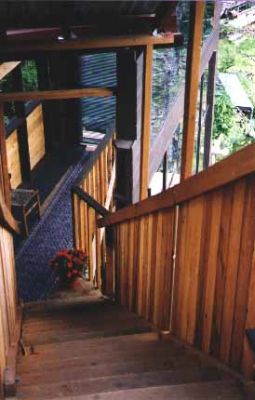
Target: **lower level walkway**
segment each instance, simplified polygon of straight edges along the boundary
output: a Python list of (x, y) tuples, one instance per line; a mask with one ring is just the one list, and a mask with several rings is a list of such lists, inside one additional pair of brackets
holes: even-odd
[[(61, 184), (54, 193), (54, 197), (44, 212), (41, 220), (32, 230), (28, 238), (20, 247), (17, 253), (16, 262), (18, 289), (19, 297), (25, 302), (46, 299), (50, 294), (54, 281), (54, 277), (49, 266), (49, 261), (55, 254), (59, 250), (63, 248), (73, 248), (72, 210), (71, 201), (71, 188), (89, 156), (89, 152), (84, 151), (77, 153), (77, 157), (73, 161), (63, 178)], [(47, 175), (44, 178), (47, 185)], [(51, 175), (50, 169), (47, 174)]]
[(184, 400), (200, 399), (207, 400), (240, 400), (245, 398), (239, 383), (230, 374), (198, 354), (167, 337), (160, 338), (159, 334), (153, 331), (150, 325), (132, 313), (113, 303), (92, 295), (89, 302), (78, 301), (69, 304), (49, 303), (25, 306), (25, 315), (22, 336), (26, 355), (19, 355), (17, 370), (18, 382), (17, 399), (54, 400), (58, 399), (69, 400), (155, 400), (177, 399)]

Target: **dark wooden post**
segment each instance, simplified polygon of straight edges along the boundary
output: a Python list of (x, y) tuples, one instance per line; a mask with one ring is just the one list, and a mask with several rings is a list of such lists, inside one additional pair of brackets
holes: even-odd
[(200, 68), (200, 62), (202, 39), (203, 29), (204, 11), (205, 5), (204, 1), (192, 1), (190, 5), (190, 28), (188, 48), (186, 70), (185, 98), (184, 113), (184, 121), (183, 138), (182, 153), (181, 176), (182, 181), (192, 175), (192, 170), (194, 147), (195, 128), (196, 120), (197, 97), (199, 84)]
[(203, 104), (203, 100), (204, 84), (204, 73), (201, 77), (200, 83), (199, 110), (198, 126), (197, 139), (196, 158), (196, 173), (200, 172), (199, 171), (200, 152), (201, 139), (202, 125)]
[(141, 116), (142, 102), (143, 54), (139, 51), (128, 49), (122, 49), (117, 54), (117, 104), (116, 111), (117, 115), (116, 122), (116, 131), (117, 139), (115, 144), (116, 148), (117, 169), (116, 178), (117, 209), (127, 205), (139, 200), (139, 191), (140, 179), (139, 175), (140, 161)]
[(167, 163), (168, 155), (167, 151), (166, 151), (163, 158), (163, 176), (162, 189), (163, 191), (167, 189), (167, 171), (168, 173), (167, 167)]
[[(15, 102), (15, 106), (16, 116), (22, 119), (22, 123), (17, 130), (18, 135), (19, 153), (20, 158), (21, 168), (22, 181), (29, 182), (31, 178), (31, 170), (29, 150), (27, 125), (26, 118), (25, 102)], [(15, 90), (20, 91), (24, 90), (23, 89), (22, 77), (21, 70), (21, 66), (18, 66), (13, 73)]]
[(7, 157), (6, 150), (5, 132), (4, 119), (4, 107), (3, 103), (0, 103), (0, 189), (3, 191), (6, 204), (10, 207), (11, 202), (10, 199), (10, 187), (8, 171)]
[(211, 160), (210, 161), (211, 151), (211, 141), (213, 128), (214, 116), (215, 89), (216, 75), (217, 53), (215, 50), (210, 60), (209, 65), (208, 75), (207, 98), (207, 108), (205, 122), (205, 130), (204, 153), (204, 159), (203, 163), (205, 168), (209, 167)]
[[(53, 127), (53, 122), (54, 116), (52, 106), (52, 101), (42, 102), (43, 117), (44, 127), (45, 141), (46, 151), (50, 151), (52, 147)], [(50, 79), (49, 72), (49, 59), (46, 55), (38, 59), (36, 64), (37, 66), (38, 82), (38, 86), (39, 90), (47, 90), (51, 89)]]
[[(81, 135), (81, 116), (80, 99), (72, 99), (68, 100), (60, 100), (52, 102), (51, 106), (55, 117), (50, 119), (54, 124), (51, 130), (53, 136), (52, 138), (58, 148), (60, 145), (64, 148), (68, 148), (68, 147), (79, 143)], [(68, 55), (56, 54), (50, 57), (49, 72), (50, 70), (50, 81), (54, 89), (72, 88), (79, 87), (80, 77), (80, 70), (79, 57), (72, 56)]]

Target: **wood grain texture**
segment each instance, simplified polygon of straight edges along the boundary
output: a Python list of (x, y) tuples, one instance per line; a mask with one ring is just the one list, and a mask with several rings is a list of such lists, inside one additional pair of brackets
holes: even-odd
[(45, 137), (43, 119), (42, 109), (42, 105), (39, 105), (27, 118), (28, 143), (31, 169), (33, 169), (44, 156), (46, 152), (45, 147)]
[(151, 114), (152, 94), (152, 85), (153, 51), (153, 46), (149, 45), (145, 47), (144, 66), (144, 74), (143, 97), (142, 126), (140, 157), (140, 200), (147, 198), (148, 194), (149, 177), (150, 147)]
[(21, 101), (27, 101), (34, 100), (38, 101), (68, 99), (75, 99), (85, 97), (106, 97), (114, 95), (112, 88), (81, 88), (79, 89), (60, 89), (44, 91), (36, 91), (1, 93), (0, 96), (0, 102)]
[(21, 184), (22, 180), (21, 169), (20, 157), (19, 153), (18, 134), (18, 133), (16, 129), (6, 140), (7, 161), (8, 165), (8, 171), (11, 176), (10, 182), (11, 184), (11, 188), (14, 189)]
[(17, 67), (21, 62), (19, 61), (14, 61), (12, 62), (5, 62), (0, 64), (0, 80), (4, 78), (5, 77)]
[[(82, 173), (78, 178), (72, 190), (73, 204), (73, 224), (74, 242), (76, 246), (83, 250), (89, 259), (89, 281), (94, 282), (97, 287), (105, 289), (107, 293), (112, 295), (114, 282), (113, 275), (113, 266), (114, 254), (113, 243), (108, 241), (108, 247), (105, 251), (105, 230), (99, 230), (97, 227), (97, 220), (98, 216), (107, 214), (108, 210), (112, 210), (113, 191), (115, 179), (115, 170), (114, 155), (112, 141), (113, 131), (98, 148), (88, 161)], [(106, 251), (108, 256), (108, 263), (105, 263)], [(109, 265), (109, 278), (107, 275), (107, 264)], [(106, 276), (102, 277), (102, 271), (106, 268), (105, 272)]]
[(16, 280), (14, 254), (12, 235), (4, 228), (0, 226), (0, 389), (3, 384), (4, 367), (5, 368), (7, 360), (7, 355), (15, 339), (15, 331), (17, 320), (17, 309), (16, 286)]
[(197, 97), (199, 85), (200, 64), (201, 52), (201, 46), (203, 35), (204, 14), (205, 6), (205, 1), (190, 2), (190, 26), (188, 47), (187, 54), (186, 81), (185, 88), (184, 122), (182, 152), (181, 177), (182, 180), (192, 175), (192, 169), (194, 146), (197, 105)]
[(179, 184), (171, 188), (160, 194), (144, 200), (131, 206), (122, 209), (112, 215), (110, 215), (98, 221), (98, 226), (109, 226), (130, 219), (155, 212), (160, 209), (168, 208), (194, 198), (235, 181), (244, 176), (251, 174), (255, 171), (255, 160), (254, 156), (255, 148), (255, 144), (251, 144), (205, 170), (185, 180)]
[(115, 232), (116, 236), (116, 264), (117, 272), (116, 277), (120, 303), (147, 319), (160, 329), (169, 330), (170, 322), (170, 314), (172, 281), (173, 251), (175, 219), (175, 207), (155, 214), (136, 219), (117, 225)]

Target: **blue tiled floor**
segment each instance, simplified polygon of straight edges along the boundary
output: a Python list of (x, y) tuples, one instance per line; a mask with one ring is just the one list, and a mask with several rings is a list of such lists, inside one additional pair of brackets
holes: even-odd
[(66, 248), (70, 248), (73, 246), (72, 231), (71, 187), (74, 183), (79, 172), (88, 158), (88, 155), (85, 151), (80, 160), (71, 167), (65, 182), (56, 195), (53, 201), (45, 212), (41, 220), (33, 229), (29, 237), (17, 252), (16, 261), (18, 288), (19, 297), (25, 302), (42, 300), (47, 298), (50, 294), (54, 287), (54, 276), (48, 264), (50, 260), (59, 249)]

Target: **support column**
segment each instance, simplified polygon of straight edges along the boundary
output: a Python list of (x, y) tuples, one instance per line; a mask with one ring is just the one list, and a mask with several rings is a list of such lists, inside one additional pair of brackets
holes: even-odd
[(141, 151), (140, 154), (141, 154), (140, 173), (140, 200), (146, 199), (148, 195), (149, 177), (149, 166), (150, 144), (151, 120), (151, 114), (152, 92), (152, 79), (153, 57), (153, 45), (147, 45), (145, 49), (144, 64), (144, 76), (143, 99), (142, 122)]
[(140, 51), (128, 49), (122, 49), (117, 54), (117, 108), (116, 129), (117, 133), (116, 148), (117, 167), (116, 182), (116, 191), (117, 209), (139, 200), (139, 190), (140, 178), (139, 174), (140, 166), (140, 157), (141, 119), (142, 99), (143, 65), (143, 55)]
[[(44, 128), (45, 140), (46, 152), (50, 151), (52, 148), (53, 128), (54, 124), (53, 123), (54, 115), (52, 112), (52, 101), (46, 101), (42, 103), (43, 116)], [(38, 82), (38, 88), (42, 91), (51, 89), (49, 71), (49, 59), (46, 55), (37, 60), (36, 66), (37, 64)]]
[(217, 53), (215, 50), (209, 62), (208, 78), (207, 95), (207, 105), (206, 109), (207, 109), (205, 121), (205, 129), (204, 152), (204, 159), (203, 163), (204, 165), (204, 169), (208, 167), (211, 163), (211, 143), (213, 127), (214, 117), (215, 92), (216, 75)]
[(192, 1), (190, 5), (190, 27), (188, 47), (186, 70), (185, 98), (184, 111), (184, 121), (183, 138), (182, 153), (181, 176), (181, 181), (192, 175), (192, 169), (194, 149), (196, 118), (197, 98), (199, 85), (200, 67), (201, 50), (203, 31), (204, 11), (205, 5), (204, 1)]
[[(78, 144), (81, 136), (81, 116), (80, 99), (72, 99), (68, 100), (60, 100), (52, 102), (53, 107), (54, 117), (50, 120), (54, 121), (54, 125), (52, 132), (54, 135), (53, 139), (58, 149), (60, 145), (65, 148)], [(52, 85), (55, 89), (72, 88), (79, 87), (80, 79), (80, 72), (79, 57), (72, 55), (66, 55), (59, 54), (51, 56), (49, 68), (50, 72), (50, 80)]]

